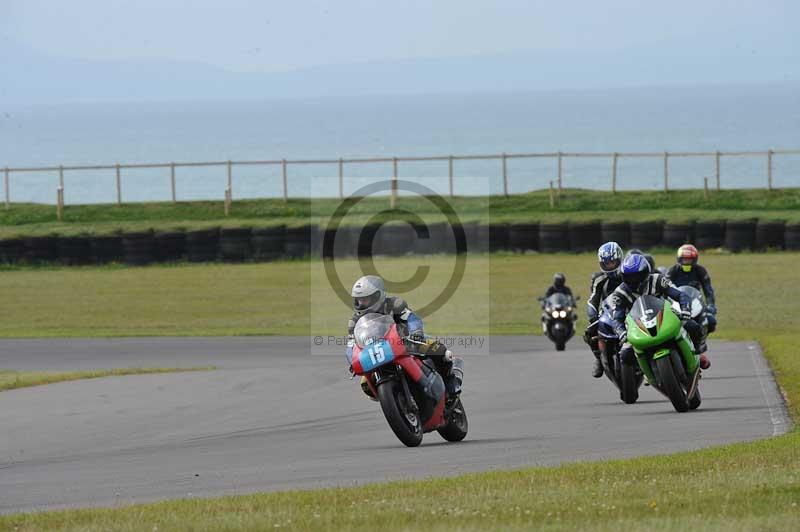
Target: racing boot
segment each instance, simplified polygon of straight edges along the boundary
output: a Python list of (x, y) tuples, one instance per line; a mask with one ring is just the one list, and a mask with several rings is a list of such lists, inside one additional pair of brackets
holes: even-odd
[(366, 376), (362, 376), (360, 380), (360, 385), (363, 392), (372, 400), (377, 402), (378, 398), (374, 394), (369, 384)]
[(595, 359), (594, 360), (592, 374), (594, 378), (601, 378), (604, 373), (604, 369), (602, 363), (600, 359), (600, 352), (594, 352)]

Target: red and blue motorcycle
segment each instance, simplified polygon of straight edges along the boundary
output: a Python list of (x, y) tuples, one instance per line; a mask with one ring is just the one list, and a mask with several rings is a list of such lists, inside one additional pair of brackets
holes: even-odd
[(364, 376), (373, 396), (378, 399), (387, 422), (399, 440), (407, 446), (414, 447), (420, 445), (424, 433), (436, 430), (445, 440), (453, 442), (463, 440), (468, 430), (468, 422), (459, 393), (448, 396), (444, 382), (431, 359), (412, 350), (416, 342), (401, 335), (396, 324), (391, 316), (373, 313), (360, 317), (354, 331), (355, 340), (350, 367), (355, 375)]

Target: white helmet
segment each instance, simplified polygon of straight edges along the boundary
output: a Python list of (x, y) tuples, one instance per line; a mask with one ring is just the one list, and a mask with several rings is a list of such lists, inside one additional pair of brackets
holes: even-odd
[(380, 277), (371, 275), (360, 277), (355, 283), (351, 291), (351, 295), (353, 298), (353, 305), (354, 309), (359, 316), (371, 312), (378, 312), (384, 303), (386, 296), (386, 292), (384, 282)]

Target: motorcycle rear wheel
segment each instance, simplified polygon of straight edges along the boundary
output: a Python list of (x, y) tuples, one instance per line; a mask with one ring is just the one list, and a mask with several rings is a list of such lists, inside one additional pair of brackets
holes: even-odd
[(670, 400), (673, 406), (677, 412), (687, 412), (689, 409), (689, 404), (684, 390), (678, 380), (671, 362), (671, 357), (666, 356), (655, 360), (659, 386), (661, 389)]
[(391, 429), (402, 443), (409, 447), (419, 446), (422, 441), (423, 435), (422, 422), (418, 413), (411, 411), (406, 399), (401, 383), (395, 379), (381, 382), (378, 388), (378, 398), (385, 417)]
[(450, 442), (457, 442), (462, 440), (466, 437), (468, 430), (468, 422), (466, 413), (460, 398), (457, 398), (445, 425), (437, 429), (442, 438)]

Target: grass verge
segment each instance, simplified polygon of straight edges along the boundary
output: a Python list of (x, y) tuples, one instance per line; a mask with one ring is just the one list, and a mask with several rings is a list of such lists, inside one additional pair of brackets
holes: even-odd
[[(707, 200), (701, 190), (683, 190), (667, 192), (611, 192), (565, 189), (559, 196), (555, 207), (550, 207), (548, 191), (538, 191), (506, 197), (456, 197), (447, 199), (463, 221), (494, 222), (556, 222), (598, 220), (621, 221), (670, 220), (674, 221), (743, 219), (752, 218), (800, 222), (800, 189), (764, 190), (725, 190), (711, 193)], [(230, 217), (225, 217), (222, 202), (207, 201), (171, 203), (134, 203), (122, 205), (69, 205), (65, 207), (62, 222), (56, 222), (55, 207), (37, 204), (14, 204), (11, 209), (0, 211), (0, 238), (54, 234), (67, 235), (90, 234), (107, 234), (122, 231), (193, 229), (222, 226), (229, 227), (318, 224), (331, 216), (340, 203), (338, 199), (324, 199), (284, 201), (277, 199), (243, 200), (234, 202)], [(386, 198), (369, 198), (358, 203), (346, 220), (350, 224), (362, 224), (387, 207)], [(416, 213), (429, 221), (443, 219), (438, 210), (425, 199), (400, 197), (397, 204), (399, 211), (406, 210)]]
[(59, 382), (115, 376), (150, 374), (196, 371), (208, 371), (216, 368), (210, 366), (208, 367), (168, 368), (149, 367), (143, 368), (122, 368), (116, 369), (56, 372), (0, 370), (0, 391), (51, 384)]

